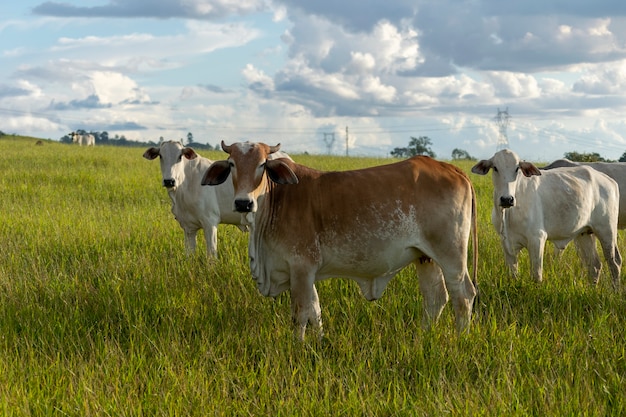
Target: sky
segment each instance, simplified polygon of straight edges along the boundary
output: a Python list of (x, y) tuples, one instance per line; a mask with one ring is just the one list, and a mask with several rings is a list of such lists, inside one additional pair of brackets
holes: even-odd
[(195, 142), (215, 144), (249, 140), (278, 144), (288, 153), (303, 153), (387, 157), (395, 147), (407, 147), (412, 137), (427, 136), (438, 159), (449, 159), (456, 148), (478, 159), (490, 158), (505, 143), (525, 160), (549, 162), (569, 152), (596, 153), (609, 160), (618, 160), (626, 151), (626, 3), (622, 0), (529, 0), (513, 2), (498, 0), (102, 0), (24, 1), (0, 3), (0, 131), (57, 140), (74, 130), (103, 131), (138, 141), (185, 140), (190, 132)]

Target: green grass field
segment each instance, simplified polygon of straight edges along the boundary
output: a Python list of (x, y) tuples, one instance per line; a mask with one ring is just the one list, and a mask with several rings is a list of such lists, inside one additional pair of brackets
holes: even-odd
[[(233, 226), (219, 226), (219, 261), (204, 260), (204, 242), (200, 238), (197, 257), (184, 255), (183, 232), (173, 217), (157, 164), (141, 158), (144, 149), (105, 147), (87, 148), (45, 141), (44, 146), (35, 146), (35, 138), (0, 137), (0, 214), (0, 416), (323, 416), (558, 415), (617, 416), (626, 414), (626, 304), (624, 293), (614, 294), (605, 268), (598, 288), (590, 287), (572, 246), (557, 259), (548, 247), (542, 285), (529, 278), (527, 255), (521, 258), (521, 279), (509, 279), (499, 242), (490, 222), (491, 178), (471, 174), (479, 199), (479, 276), (481, 299), (468, 334), (457, 336), (450, 305), (432, 330), (421, 329), (422, 307), (413, 268), (408, 267), (391, 282), (381, 300), (367, 303), (352, 280), (333, 279), (318, 283), (326, 337), (318, 342), (309, 331), (305, 344), (296, 341), (291, 324), (289, 294), (273, 299), (261, 297), (248, 273), (246, 235)], [(296, 161), (321, 169), (343, 170), (391, 162), (377, 159), (292, 155)], [(224, 159), (224, 153), (202, 153), (212, 159)], [(620, 231), (620, 247), (626, 255), (626, 243)], [(468, 173), (472, 163), (462, 162), (461, 167)]]

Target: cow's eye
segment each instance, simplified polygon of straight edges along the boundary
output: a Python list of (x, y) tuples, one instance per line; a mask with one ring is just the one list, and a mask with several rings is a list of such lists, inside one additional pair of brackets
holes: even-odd
[(498, 172), (498, 171), (497, 167), (494, 166), (493, 168), (494, 172)]

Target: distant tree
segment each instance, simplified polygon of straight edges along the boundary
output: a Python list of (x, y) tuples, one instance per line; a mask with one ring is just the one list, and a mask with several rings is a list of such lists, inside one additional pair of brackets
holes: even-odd
[(626, 162), (626, 152), (624, 152), (621, 157), (620, 157), (618, 161), (621, 162)]
[(187, 137), (187, 143), (189, 144), (193, 143), (193, 134), (190, 132), (188, 132)]
[(579, 162), (606, 162), (608, 161), (595, 152), (591, 153), (565, 152), (564, 157), (572, 161)]
[(473, 157), (466, 151), (461, 149), (455, 148), (452, 152), (452, 159), (455, 160), (474, 160), (477, 159)]
[(407, 158), (411, 156), (408, 148), (405, 147), (403, 148), (396, 147), (390, 152), (391, 156), (398, 158)]
[(409, 144), (409, 151), (411, 154), (411, 156), (416, 155), (426, 155), (434, 158), (437, 155), (431, 150), (430, 146), (432, 145), (431, 139), (426, 136), (420, 136), (418, 137), (411, 137)]
[(418, 155), (426, 155), (434, 158), (436, 155), (431, 149), (430, 147), (432, 144), (431, 140), (425, 136), (418, 137), (411, 137), (408, 147), (400, 148), (398, 147), (391, 151), (390, 154), (395, 157), (400, 158), (404, 158), (413, 156)]

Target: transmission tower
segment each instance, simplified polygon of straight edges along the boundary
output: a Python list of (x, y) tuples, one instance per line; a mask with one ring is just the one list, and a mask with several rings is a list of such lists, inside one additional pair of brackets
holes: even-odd
[(508, 106), (503, 112), (498, 108), (497, 114), (494, 119), (495, 122), (498, 126), (499, 131), (499, 135), (496, 150), (496, 152), (500, 150), (509, 148), (509, 144), (507, 134), (507, 128), (511, 117), (508, 112)]
[(335, 133), (333, 132), (331, 133), (323, 133), (324, 137), (324, 141), (326, 145), (327, 149), (327, 154), (331, 155), (332, 148), (335, 141)]

